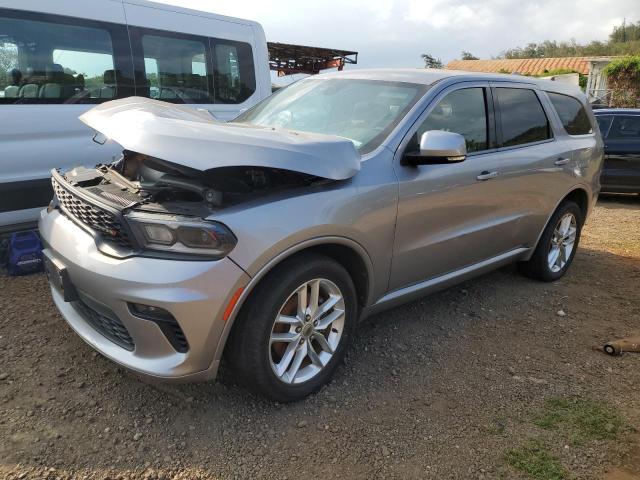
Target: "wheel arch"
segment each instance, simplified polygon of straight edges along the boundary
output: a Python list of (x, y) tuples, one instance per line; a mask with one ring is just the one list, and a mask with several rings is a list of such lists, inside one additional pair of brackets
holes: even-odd
[(579, 207), (583, 215), (583, 225), (589, 211), (589, 194), (586, 188), (580, 186), (576, 186), (558, 201), (554, 208), (548, 216), (536, 240), (535, 245), (531, 248), (530, 253), (526, 259), (527, 261), (536, 249), (545, 230), (554, 214), (563, 203), (568, 200), (576, 203)]
[(585, 221), (589, 211), (589, 194), (584, 188), (578, 187), (573, 190), (566, 195), (558, 205), (556, 208), (565, 201), (568, 200), (574, 201), (580, 208), (583, 216), (583, 221)]
[(273, 258), (258, 271), (244, 289), (225, 324), (224, 329), (217, 346), (214, 361), (219, 361), (222, 357), (228, 339), (239, 315), (255, 288), (264, 280), (266, 276), (286, 260), (308, 253), (314, 253), (324, 255), (334, 260), (345, 268), (353, 280), (358, 300), (358, 306), (360, 311), (370, 303), (372, 295), (373, 273), (373, 266), (370, 258), (366, 251), (359, 243), (345, 237), (318, 237), (292, 246)]

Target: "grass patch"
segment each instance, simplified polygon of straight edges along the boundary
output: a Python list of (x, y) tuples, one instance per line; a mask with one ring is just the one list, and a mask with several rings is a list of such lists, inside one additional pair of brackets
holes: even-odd
[(505, 459), (510, 466), (524, 473), (533, 479), (540, 480), (565, 480), (569, 478), (565, 470), (560, 463), (558, 459), (550, 454), (541, 442), (534, 440), (530, 440), (527, 444), (519, 448), (510, 450), (505, 455)]
[(615, 409), (604, 403), (586, 399), (570, 399), (554, 398), (546, 401), (544, 408), (540, 415), (533, 420), (536, 425), (547, 430), (557, 430), (561, 429), (567, 433), (572, 443), (578, 445), (590, 440), (606, 440), (615, 438), (622, 425), (622, 419)]

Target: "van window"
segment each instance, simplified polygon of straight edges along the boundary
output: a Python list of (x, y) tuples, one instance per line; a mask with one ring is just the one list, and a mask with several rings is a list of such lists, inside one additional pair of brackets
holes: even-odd
[(118, 72), (115, 68), (112, 41), (110, 34), (106, 29), (19, 18), (0, 18), (0, 98), (1, 103), (97, 103), (114, 98), (119, 81)]
[(640, 140), (640, 116), (631, 116), (615, 115), (608, 137), (610, 139), (617, 139)]
[(187, 39), (153, 34), (143, 34), (141, 38), (145, 69), (145, 77), (150, 90), (149, 96), (160, 100), (177, 103), (211, 103), (211, 98), (209, 91), (206, 68), (206, 43), (196, 37)]
[(467, 151), (472, 152), (488, 149), (488, 134), (485, 93), (484, 88), (467, 88), (454, 91), (441, 100), (425, 120), (418, 130), (415, 142), (419, 144), (419, 139), (424, 132), (432, 130), (442, 130), (460, 134), (465, 138)]
[(216, 103), (233, 104), (242, 103), (254, 93), (256, 88), (254, 65), (251, 46), (247, 43), (239, 42), (232, 42), (213, 39), (214, 63), (215, 67), (214, 80)]
[(542, 106), (535, 92), (529, 89), (500, 87), (495, 89), (500, 114), (499, 119), (502, 135), (502, 141), (500, 146), (505, 147), (519, 145), (541, 141), (551, 138), (550, 126)]
[(571, 135), (578, 135), (589, 134), (593, 132), (592, 127), (584, 107), (578, 100), (570, 96), (553, 92), (546, 92), (550, 99), (559, 116), (566, 131)]

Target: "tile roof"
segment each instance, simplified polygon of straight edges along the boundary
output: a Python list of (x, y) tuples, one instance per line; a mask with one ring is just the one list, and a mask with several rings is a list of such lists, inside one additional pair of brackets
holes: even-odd
[(474, 60), (454, 60), (448, 63), (445, 68), (455, 70), (461, 70), (475, 72), (498, 73), (511, 73), (530, 74), (535, 75), (544, 73), (545, 70), (549, 71), (561, 68), (574, 70), (582, 74), (589, 74), (589, 61), (593, 57), (562, 57), (560, 58), (538, 58), (516, 59)]

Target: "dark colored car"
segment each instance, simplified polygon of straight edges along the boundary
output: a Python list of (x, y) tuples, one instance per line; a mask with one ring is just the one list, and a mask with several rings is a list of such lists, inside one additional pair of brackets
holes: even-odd
[(601, 191), (613, 193), (640, 193), (640, 109), (599, 109), (594, 111), (605, 145), (605, 159), (601, 179)]

